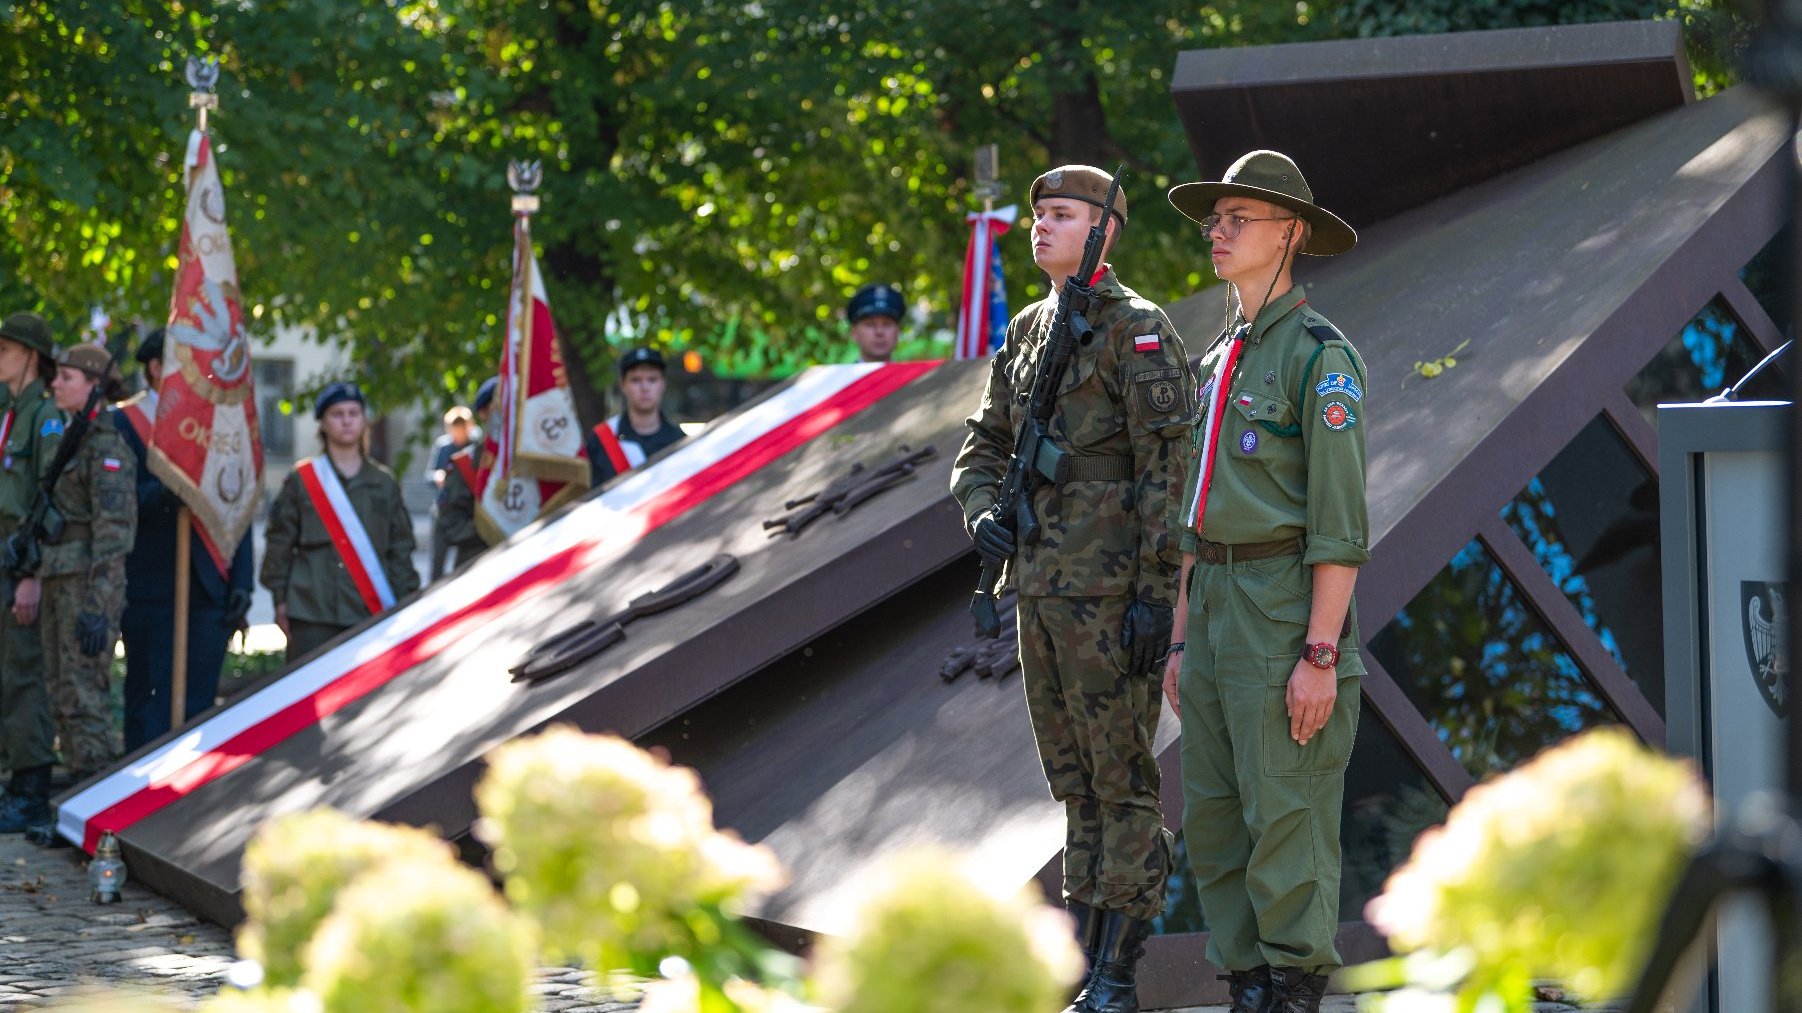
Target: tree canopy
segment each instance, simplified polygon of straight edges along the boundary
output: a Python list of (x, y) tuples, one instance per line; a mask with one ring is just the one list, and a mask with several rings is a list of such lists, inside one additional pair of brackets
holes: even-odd
[[(750, 373), (850, 357), (838, 311), (863, 281), (895, 281), (939, 328), (954, 322), (975, 148), (998, 143), (1007, 193), (1020, 196), (1038, 170), (1060, 162), (1125, 163), (1146, 196), (1195, 172), (1168, 90), (1176, 53), (1192, 48), (1661, 15), (1685, 17), (1705, 48), (1692, 58), (1705, 85), (1723, 78), (1745, 27), (1711, 2), (1496, 0), (1490, 3), (1230, 0), (1197, 6), (1150, 0), (1097, 5), (958, 0), (820, 3), (809, 0), (539, 0), (262, 1), (219, 4), (138, 0), (15, 0), (0, 23), (0, 294), (6, 309), (37, 307), (69, 334), (94, 306), (153, 322), (165, 316), (182, 204), (179, 167), (192, 120), (180, 71), (190, 53), (222, 58), (221, 107), (212, 120), (246, 301), (255, 330), (300, 325), (346, 347), (344, 372), (364, 379), (377, 403), (434, 402), (471, 389), (496, 360), (509, 266), (508, 159), (544, 162), (543, 209), (533, 223), (552, 305), (589, 406), (621, 340), (696, 349), (709, 361)], [(1214, 280), (1182, 219), (1159, 200), (1134, 201), (1131, 281), (1151, 299), (1174, 299)], [(1044, 291), (1023, 243), (1003, 244), (1014, 306)]]

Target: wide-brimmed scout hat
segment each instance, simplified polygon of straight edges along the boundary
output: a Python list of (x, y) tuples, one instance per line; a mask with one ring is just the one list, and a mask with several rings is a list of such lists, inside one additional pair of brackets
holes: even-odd
[[(1042, 198), (1061, 197), (1082, 201), (1098, 207), (1104, 206), (1107, 193), (1113, 182), (1112, 175), (1093, 166), (1071, 164), (1052, 169), (1038, 176), (1030, 187), (1028, 206), (1033, 206)], [(1123, 227), (1127, 220), (1127, 197), (1123, 186), (1117, 194), (1112, 209)]]
[(50, 327), (42, 317), (33, 312), (17, 312), (7, 316), (0, 324), (0, 336), (14, 341), (42, 355), (54, 356), (55, 350)]
[(1341, 218), (1314, 203), (1313, 192), (1292, 159), (1276, 151), (1258, 150), (1244, 155), (1229, 168), (1220, 182), (1196, 182), (1180, 184), (1169, 191), (1168, 199), (1179, 212), (1197, 222), (1213, 214), (1215, 201), (1228, 196), (1242, 196), (1266, 201), (1294, 212), (1311, 225), (1311, 235), (1301, 253), (1318, 256), (1330, 256), (1350, 251), (1358, 240), (1354, 229)]
[(97, 380), (104, 378), (121, 379), (116, 364), (106, 350), (94, 344), (84, 342), (65, 347), (56, 355), (55, 360), (58, 365), (76, 369)]

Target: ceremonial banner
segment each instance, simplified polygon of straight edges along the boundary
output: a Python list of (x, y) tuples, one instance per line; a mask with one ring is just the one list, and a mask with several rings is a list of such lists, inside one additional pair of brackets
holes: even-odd
[(1017, 215), (1017, 206), (1011, 205), (1001, 209), (968, 214), (971, 237), (966, 253), (962, 293), (954, 355), (957, 360), (985, 357), (1002, 346), (1009, 317), (1000, 256), (995, 239), (1009, 230)]
[(150, 470), (190, 508), (199, 539), (222, 574), (227, 572), (232, 555), (251, 524), (261, 487), (263, 457), (252, 379), (250, 344), (245, 333), (234, 256), (226, 222), (222, 188), (208, 134), (198, 129), (191, 132), (186, 158), (187, 203), (180, 239), (177, 271), (165, 340), (163, 381), (148, 458)]
[(550, 510), (586, 492), (589, 472), (583, 449), (582, 430), (575, 411), (548, 301), (531, 247), (528, 215), (520, 212), (515, 218), (515, 257), (506, 336), (495, 403), (496, 419), (486, 435), (477, 522), (484, 539), (492, 544), (506, 538)]

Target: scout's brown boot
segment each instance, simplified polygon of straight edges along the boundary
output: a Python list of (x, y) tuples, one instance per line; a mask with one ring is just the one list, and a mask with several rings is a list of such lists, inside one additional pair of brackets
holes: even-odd
[(1270, 1013), (1318, 1013), (1327, 986), (1327, 975), (1310, 973), (1304, 969), (1296, 968), (1272, 967), (1269, 973), (1273, 997), (1269, 1009)]
[(1074, 1002), (1064, 1013), (1139, 1013), (1140, 1008), (1136, 991), (1136, 963), (1144, 953), (1143, 944), (1149, 933), (1149, 922), (1131, 918), (1113, 910), (1100, 913), (1099, 941), (1094, 970), (1086, 986)]
[(1233, 971), (1217, 977), (1228, 982), (1231, 1004), (1228, 1013), (1269, 1013), (1271, 1000), (1273, 996), (1270, 979), (1270, 968), (1266, 965), (1246, 971)]

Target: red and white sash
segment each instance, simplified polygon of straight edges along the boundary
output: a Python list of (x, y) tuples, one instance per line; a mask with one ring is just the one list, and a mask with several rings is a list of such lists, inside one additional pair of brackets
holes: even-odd
[(120, 406), (125, 417), (142, 444), (146, 449), (152, 445), (158, 395), (156, 391), (148, 389)]
[(365, 605), (373, 615), (394, 606), (396, 599), (381, 563), (361, 519), (357, 515), (335, 470), (325, 456), (302, 460), (296, 467), (296, 473), (309, 496)]
[(451, 458), (452, 462), (463, 479), (473, 492), (482, 488), (474, 461), (475, 454), (471, 453), (458, 453)]
[(624, 414), (595, 425), (594, 432), (602, 449), (617, 473), (622, 474), (643, 464), (647, 457), (641, 445), (635, 442), (621, 441), (617, 435), (627, 423)]
[(1249, 328), (1240, 327), (1236, 336), (1231, 338), (1222, 363), (1212, 382), (1213, 390), (1203, 428), (1196, 466), (1198, 479), (1195, 496), (1186, 519), (1189, 526), (1199, 534), (1202, 530), (1206, 504), (1216, 461), (1225, 412), (1228, 405), (1235, 370), (1245, 343), (1243, 336)]

